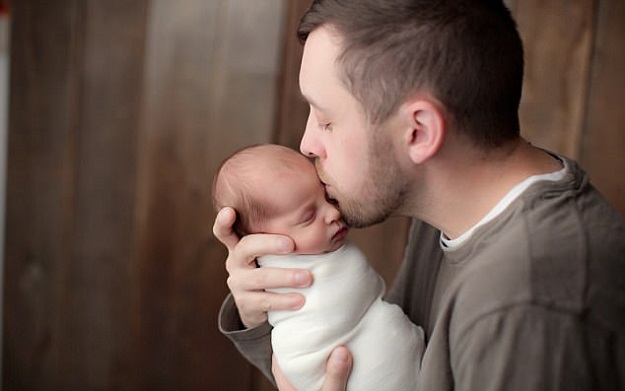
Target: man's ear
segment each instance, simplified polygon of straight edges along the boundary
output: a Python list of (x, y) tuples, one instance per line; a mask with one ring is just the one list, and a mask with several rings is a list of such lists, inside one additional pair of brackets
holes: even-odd
[(414, 164), (418, 164), (422, 163), (437, 153), (441, 146), (446, 132), (446, 122), (443, 113), (442, 105), (433, 99), (419, 97), (406, 102), (403, 106), (404, 114), (408, 121), (409, 126), (405, 128), (404, 139), (410, 158)]

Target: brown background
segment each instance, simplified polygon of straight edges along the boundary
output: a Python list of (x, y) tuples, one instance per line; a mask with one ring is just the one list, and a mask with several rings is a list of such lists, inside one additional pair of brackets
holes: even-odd
[[(12, 22), (4, 302), (3, 390), (213, 390), (244, 391), (272, 389), (216, 330), (216, 313), (226, 293), (225, 250), (210, 234), (214, 215), (210, 203), (210, 181), (219, 162), (238, 147), (258, 142), (277, 142), (297, 147), (308, 108), (298, 98), (297, 75), (301, 50), (292, 31), (309, 0), (133, 0), (54, 0), (20, 0), (12, 3)], [(517, 18), (526, 46), (526, 81), (521, 111), (524, 135), (534, 143), (578, 159), (620, 213), (625, 214), (625, 13), (623, 0), (521, 0), (508, 2)], [(351, 235), (390, 283), (402, 254), (407, 220), (397, 219)]]

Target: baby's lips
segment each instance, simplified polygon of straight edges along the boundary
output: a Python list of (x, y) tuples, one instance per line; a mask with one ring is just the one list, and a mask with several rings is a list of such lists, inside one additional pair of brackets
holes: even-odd
[(347, 226), (345, 224), (341, 224), (340, 228), (339, 228), (333, 236), (333, 240), (343, 240), (347, 234), (348, 230)]

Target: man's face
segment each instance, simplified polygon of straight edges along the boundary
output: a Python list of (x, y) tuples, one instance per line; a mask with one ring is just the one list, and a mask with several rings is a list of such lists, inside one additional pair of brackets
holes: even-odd
[(337, 201), (346, 223), (351, 226), (362, 227), (381, 222), (398, 209), (403, 201), (406, 186), (402, 181), (398, 164), (395, 155), (391, 135), (393, 130), (390, 125), (373, 127), (367, 120), (361, 105), (339, 80), (336, 59), (340, 50), (340, 42), (333, 31), (321, 26), (310, 34), (305, 45), (300, 74), (300, 86), (302, 94), (309, 103), (310, 112), (300, 149), (305, 155), (314, 157), (319, 177), (325, 185), (327, 194)]

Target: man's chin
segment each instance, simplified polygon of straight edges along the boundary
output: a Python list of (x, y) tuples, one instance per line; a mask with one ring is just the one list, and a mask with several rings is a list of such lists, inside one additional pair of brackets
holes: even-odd
[(341, 213), (342, 219), (349, 228), (366, 228), (383, 222), (389, 218), (393, 213), (394, 209), (370, 210), (354, 205), (349, 205), (343, 204), (342, 206), (340, 201), (338, 207)]
[(357, 228), (355, 229), (366, 228), (378, 224), (386, 220), (387, 216), (372, 216), (374, 217), (363, 216), (362, 214), (358, 214), (344, 213), (342, 210), (342, 217), (346, 225), (350, 228)]

